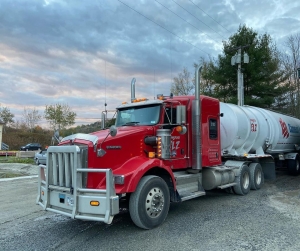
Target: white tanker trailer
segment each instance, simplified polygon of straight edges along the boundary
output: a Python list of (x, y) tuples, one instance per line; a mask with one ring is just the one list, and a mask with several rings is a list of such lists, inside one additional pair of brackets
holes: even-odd
[(282, 165), (284, 163), (290, 173), (294, 175), (299, 174), (299, 149), (298, 145), (300, 141), (300, 120), (292, 117), (260, 108), (249, 106), (239, 106), (231, 104), (227, 104), (220, 102), (220, 111), (224, 116), (220, 119), (221, 145), (222, 156), (225, 158), (236, 158), (241, 157), (251, 159), (265, 159), (269, 157), (275, 159), (275, 163), (278, 165)]

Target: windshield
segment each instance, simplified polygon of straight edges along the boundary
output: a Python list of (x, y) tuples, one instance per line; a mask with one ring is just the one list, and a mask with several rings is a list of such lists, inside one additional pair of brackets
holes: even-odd
[(149, 106), (142, 106), (132, 107), (120, 108), (117, 113), (116, 125), (117, 127), (129, 125), (154, 125), (158, 123), (159, 119), (160, 109), (160, 105), (151, 105)]

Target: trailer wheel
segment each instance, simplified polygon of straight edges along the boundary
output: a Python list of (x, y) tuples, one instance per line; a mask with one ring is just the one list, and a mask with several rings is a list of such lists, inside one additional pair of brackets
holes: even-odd
[(258, 163), (251, 163), (249, 167), (250, 171), (250, 175), (251, 189), (254, 190), (259, 190), (262, 186), (264, 183), (264, 176), (262, 168), (260, 164)]
[(237, 185), (233, 186), (233, 189), (236, 194), (240, 195), (244, 195), (248, 194), (248, 193), (250, 189), (250, 171), (248, 166), (247, 165), (243, 165), (240, 169), (240, 173), (239, 174), (236, 178), (235, 183), (236, 181)]
[(297, 157), (294, 159), (288, 159), (287, 161), (287, 165), (288, 171), (290, 175), (298, 175), (300, 171), (299, 158), (298, 154)]
[(165, 181), (161, 178), (157, 176), (150, 175), (142, 178), (137, 187), (136, 191), (131, 194), (129, 202), (129, 212), (132, 220), (138, 227), (146, 229), (151, 229), (163, 223), (167, 216), (169, 210), (170, 200), (170, 196), (168, 187)]

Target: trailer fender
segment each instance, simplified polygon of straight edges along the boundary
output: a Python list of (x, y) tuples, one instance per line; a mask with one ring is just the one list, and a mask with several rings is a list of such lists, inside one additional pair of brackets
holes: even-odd
[(169, 175), (172, 180), (173, 186), (175, 191), (175, 183), (176, 185), (175, 179), (170, 167), (165, 165), (162, 160), (156, 159), (151, 159), (141, 156), (136, 157), (132, 158), (126, 162), (119, 168), (114, 171), (114, 176), (119, 175), (124, 175), (124, 185), (116, 185), (116, 192), (121, 193), (134, 192), (139, 182), (144, 175), (155, 168), (161, 169), (162, 172)]
[(232, 168), (235, 174), (235, 176), (238, 176), (240, 173), (240, 169), (241, 169), (243, 165), (250, 165), (248, 164), (252, 162), (250, 161), (239, 161), (233, 160), (229, 160), (225, 162), (225, 166), (228, 167)]
[(297, 158), (298, 154), (299, 153), (288, 153), (284, 155), (285, 160), (286, 159), (290, 159), (295, 160)]

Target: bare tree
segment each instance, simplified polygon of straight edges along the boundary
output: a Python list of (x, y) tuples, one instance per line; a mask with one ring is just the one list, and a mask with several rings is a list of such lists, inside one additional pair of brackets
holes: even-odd
[[(211, 58), (210, 57), (207, 61), (205, 58), (201, 57), (199, 61), (199, 63), (194, 63), (194, 69), (197, 69), (198, 65), (202, 65), (202, 69), (200, 77), (201, 84), (200, 87), (200, 93), (204, 95), (213, 96), (214, 96), (214, 93), (215, 83), (210, 75), (212, 74), (212, 70), (210, 69), (214, 68), (213, 59)], [(173, 79), (174, 81), (172, 84), (171, 88), (171, 92), (175, 95), (189, 95), (194, 94), (195, 86), (195, 80), (194, 71), (193, 73), (189, 72), (185, 67), (182, 72), (178, 74), (178, 76)]]
[(35, 108), (31, 109), (27, 108), (24, 108), (23, 114), (24, 122), (29, 130), (32, 132), (34, 128), (41, 119), (42, 117), (39, 113)]
[(188, 95), (193, 94), (194, 88), (195, 90), (195, 85), (190, 72), (185, 68), (184, 67), (183, 72), (179, 73), (177, 77), (174, 77), (173, 82), (171, 87), (171, 91), (174, 95), (178, 96), (179, 95)]
[(11, 125), (12, 128), (22, 131), (27, 131), (28, 129), (28, 128), (24, 122), (25, 121), (21, 120), (15, 119), (14, 123), (12, 124)]
[[(211, 96), (213, 97), (214, 95), (214, 89), (216, 84), (215, 83), (212, 79), (211, 75), (212, 73), (212, 69), (214, 69), (214, 62), (212, 58), (209, 58), (207, 61), (205, 58), (201, 57), (199, 61), (199, 63), (194, 63), (194, 68), (197, 69), (200, 64), (202, 67), (201, 73), (200, 76), (200, 83), (201, 81), (200, 88), (200, 93), (204, 95)], [(193, 82), (195, 82), (195, 78), (194, 77)]]
[(292, 115), (294, 115), (298, 117), (300, 117), (300, 85), (299, 76), (297, 76), (297, 70), (300, 66), (300, 34), (295, 34), (297, 35), (292, 35), (288, 37), (285, 43), (285, 46), (287, 49), (286, 53), (282, 55), (282, 63), (285, 73), (289, 76), (286, 84), (289, 88), (288, 98), (290, 103), (290, 105), (289, 109)]

